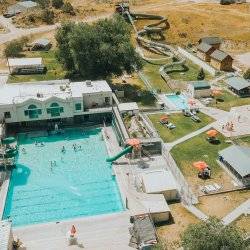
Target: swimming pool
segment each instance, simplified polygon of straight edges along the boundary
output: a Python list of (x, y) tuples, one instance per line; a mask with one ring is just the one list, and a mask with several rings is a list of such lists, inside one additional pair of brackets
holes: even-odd
[(188, 101), (187, 103), (187, 98), (183, 95), (182, 94), (178, 95), (174, 94), (167, 94), (169, 95), (165, 95), (165, 96), (169, 101), (173, 103), (176, 108), (180, 110), (187, 109), (189, 108)]
[[(3, 218), (5, 219), (9, 217), (13, 220), (13, 225), (16, 226), (62, 220), (76, 217), (87, 216), (116, 212), (124, 210), (115, 178), (112, 174), (111, 164), (106, 162), (107, 153), (105, 143), (101, 138), (101, 128), (95, 129), (67, 129), (64, 134), (32, 138), (24, 134), (19, 134), (19, 155), (17, 163), (17, 168), (13, 170), (5, 206)], [(61, 152), (64, 145), (65, 153)], [(45, 143), (42, 147), (40, 142)], [(38, 145), (34, 145), (37, 140)]]

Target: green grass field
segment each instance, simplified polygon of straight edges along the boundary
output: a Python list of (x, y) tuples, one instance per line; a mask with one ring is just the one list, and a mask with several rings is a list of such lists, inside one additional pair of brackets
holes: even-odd
[(209, 106), (215, 107), (226, 111), (230, 111), (231, 108), (237, 106), (246, 105), (250, 104), (250, 97), (242, 98), (239, 97), (232, 94), (227, 91), (223, 91), (222, 94), (223, 95), (217, 96), (217, 104), (215, 99), (214, 99)]
[[(189, 68), (188, 69), (186, 72), (174, 72), (167, 74), (173, 79), (178, 80), (189, 81), (193, 81), (197, 80), (197, 77), (200, 70), (200, 67), (196, 65), (191, 63), (192, 62), (187, 61), (185, 65)], [(211, 75), (207, 72), (205, 70), (205, 79), (210, 79), (211, 77)], [(178, 67), (180, 67), (179, 65)]]
[(199, 123), (192, 121), (190, 117), (186, 117), (182, 114), (181, 113), (175, 114), (171, 114), (169, 117), (169, 121), (177, 126), (173, 129), (171, 130), (167, 128), (167, 127), (159, 123), (160, 119), (160, 117), (164, 114), (156, 114), (150, 115), (148, 116), (157, 131), (164, 142), (171, 142), (184, 136), (192, 132), (201, 128), (214, 121), (213, 118), (210, 117), (200, 112), (198, 115), (202, 121)]
[(62, 66), (58, 61), (55, 56), (55, 51), (51, 50), (49, 51), (29, 52), (25, 53), (25, 57), (42, 57), (44, 63), (48, 70), (47, 70), (46, 74), (41, 74), (21, 75), (11, 75), (9, 78), (8, 82), (11, 83), (22, 82), (41, 81), (59, 79), (63, 79), (65, 76), (66, 72), (62, 67)]
[(214, 178), (218, 177), (223, 170), (216, 161), (218, 158), (218, 152), (227, 147), (231, 145), (227, 143), (226, 144), (224, 136), (220, 134), (216, 137), (220, 140), (220, 144), (217, 145), (209, 143), (206, 139), (207, 137), (206, 133), (203, 133), (188, 140), (180, 144), (175, 146), (171, 151), (171, 153), (182, 173), (187, 177), (192, 177), (196, 178), (197, 174), (197, 169), (192, 166), (192, 163), (198, 161), (204, 161), (210, 166), (212, 171), (212, 175)]
[(160, 65), (156, 65), (148, 63), (146, 63), (143, 69), (143, 71), (146, 76), (152, 85), (155, 90), (159, 90), (166, 93), (172, 92), (168, 85), (167, 84), (162, 78), (159, 72)]

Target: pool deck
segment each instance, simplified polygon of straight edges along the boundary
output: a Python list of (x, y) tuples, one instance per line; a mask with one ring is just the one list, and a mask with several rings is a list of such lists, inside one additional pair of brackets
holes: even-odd
[[(105, 250), (126, 250), (133, 249), (128, 246), (130, 236), (128, 229), (130, 225), (129, 220), (129, 214), (127, 210), (123, 212), (82, 218), (77, 218), (70, 220), (61, 222), (56, 224), (56, 222), (13, 228), (14, 239), (19, 238), (24, 244), (23, 249), (32, 250), (53, 250), (76, 249)], [(73, 224), (75, 225), (77, 232), (77, 245), (68, 246), (67, 234)]]

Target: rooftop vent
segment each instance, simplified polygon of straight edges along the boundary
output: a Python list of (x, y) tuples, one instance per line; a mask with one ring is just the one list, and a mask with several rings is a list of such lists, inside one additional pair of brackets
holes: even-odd
[(91, 87), (92, 85), (92, 84), (91, 80), (87, 80), (86, 82), (86, 86)]
[(41, 93), (37, 93), (37, 98), (43, 98), (43, 94)]

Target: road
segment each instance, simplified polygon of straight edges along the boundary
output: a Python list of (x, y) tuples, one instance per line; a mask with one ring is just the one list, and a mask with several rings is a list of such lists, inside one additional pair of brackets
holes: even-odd
[[(41, 26), (36, 28), (31, 28), (27, 29), (21, 28), (16, 28), (12, 23), (10, 18), (5, 18), (2, 16), (0, 16), (0, 23), (7, 31), (7, 33), (0, 34), (0, 45), (18, 38), (29, 35), (34, 34), (52, 31), (60, 27), (60, 23), (59, 23), (52, 25)], [(85, 22), (92, 22), (101, 19), (109, 17), (113, 14), (109, 13), (97, 16), (88, 17), (83, 20)]]

